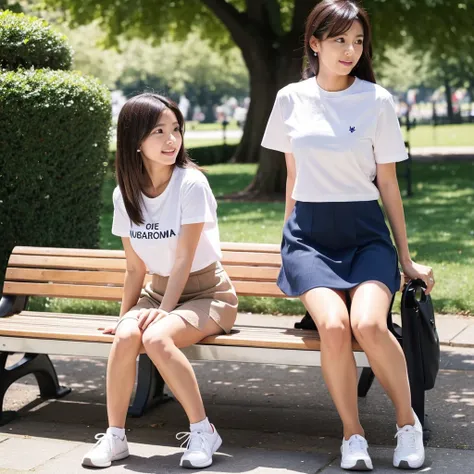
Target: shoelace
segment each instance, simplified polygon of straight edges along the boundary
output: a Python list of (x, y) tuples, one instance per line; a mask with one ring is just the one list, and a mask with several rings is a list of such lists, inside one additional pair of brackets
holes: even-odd
[(180, 446), (190, 450), (200, 450), (205, 444), (204, 440), (203, 433), (199, 431), (193, 432), (180, 432), (176, 434), (176, 439), (179, 441), (183, 440)]
[(95, 435), (95, 438), (97, 441), (95, 445), (95, 447), (99, 446), (105, 439), (107, 436), (107, 434), (105, 433), (99, 433)]
[(348, 444), (349, 450), (351, 454), (355, 452), (359, 452), (361, 451), (365, 452), (366, 448), (366, 443), (362, 438), (356, 437), (352, 439), (351, 439)]
[(416, 445), (416, 434), (414, 428), (409, 426), (398, 430), (395, 436), (399, 441), (402, 448), (406, 448), (415, 449)]

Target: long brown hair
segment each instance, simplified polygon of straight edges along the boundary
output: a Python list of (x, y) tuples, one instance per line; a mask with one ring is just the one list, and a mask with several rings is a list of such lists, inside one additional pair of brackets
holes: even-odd
[(363, 28), (364, 37), (363, 42), (363, 52), (361, 57), (356, 65), (349, 74), (373, 83), (376, 82), (372, 64), (372, 44), (370, 23), (367, 12), (353, 0), (324, 0), (317, 4), (307, 18), (305, 32), (305, 47), (306, 59), (308, 66), (303, 73), (303, 80), (319, 74), (319, 58), (314, 55), (309, 43), (312, 36), (321, 41), (327, 38), (335, 37), (344, 33), (349, 29), (354, 21), (359, 21)]
[[(122, 108), (118, 117), (117, 134), (117, 147), (115, 164), (117, 181), (122, 195), (128, 216), (136, 225), (144, 223), (141, 207), (143, 190), (146, 180), (146, 172), (141, 154), (137, 151), (142, 143), (156, 126), (164, 110), (169, 109), (174, 113), (178, 121), (180, 133), (184, 136), (185, 124), (183, 116), (177, 104), (170, 99), (154, 93), (143, 93), (129, 99)], [(175, 165), (181, 168), (197, 166), (193, 163), (187, 153), (183, 142), (177, 156)]]

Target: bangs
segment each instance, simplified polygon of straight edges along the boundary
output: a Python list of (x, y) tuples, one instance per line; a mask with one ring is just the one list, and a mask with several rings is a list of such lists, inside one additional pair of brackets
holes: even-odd
[(322, 28), (325, 32), (325, 38), (332, 38), (346, 33), (351, 27), (354, 21), (361, 20), (358, 16), (358, 8), (348, 3), (336, 9), (328, 9), (325, 20), (322, 23)]

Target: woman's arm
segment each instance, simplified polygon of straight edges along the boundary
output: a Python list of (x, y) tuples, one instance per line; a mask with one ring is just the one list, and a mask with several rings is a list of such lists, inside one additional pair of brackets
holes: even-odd
[(380, 192), (381, 197), (392, 231), (395, 242), (398, 252), (401, 266), (406, 277), (413, 279), (422, 279), (425, 283), (427, 287), (426, 294), (430, 293), (434, 285), (433, 273), (431, 267), (418, 264), (412, 261), (410, 256), (407, 238), (405, 217), (396, 172), (396, 163), (388, 163), (386, 164), (377, 164), (377, 186)]
[(176, 259), (170, 274), (165, 293), (159, 309), (141, 313), (139, 320), (139, 326), (143, 331), (154, 321), (164, 317), (176, 307), (189, 276), (197, 247), (199, 242), (204, 225), (204, 223), (194, 223), (182, 225), (178, 241), (176, 255)]
[[(131, 246), (129, 238), (122, 238), (122, 241), (126, 257), (126, 270), (124, 280), (124, 284), (122, 296), (121, 307), (119, 315), (119, 319), (123, 317), (138, 301), (146, 273), (146, 267), (142, 260), (140, 259)], [(103, 332), (106, 334), (115, 334), (116, 326), (107, 328)]]
[(285, 157), (287, 172), (286, 186), (286, 190), (285, 213), (284, 222), (286, 222), (292, 212), (295, 205), (295, 201), (292, 197), (296, 176), (296, 172), (295, 159), (292, 153), (285, 153)]
[(138, 301), (146, 273), (146, 267), (144, 263), (132, 248), (129, 238), (122, 238), (122, 241), (126, 257), (126, 268), (120, 314), (120, 318), (129, 311)]

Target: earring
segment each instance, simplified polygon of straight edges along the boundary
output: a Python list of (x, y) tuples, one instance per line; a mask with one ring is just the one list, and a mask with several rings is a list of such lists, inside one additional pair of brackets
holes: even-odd
[(316, 58), (318, 55), (318, 54), (315, 50), (314, 53), (313, 53)]
[(135, 150), (139, 153), (141, 152), (141, 149), (139, 149)]

